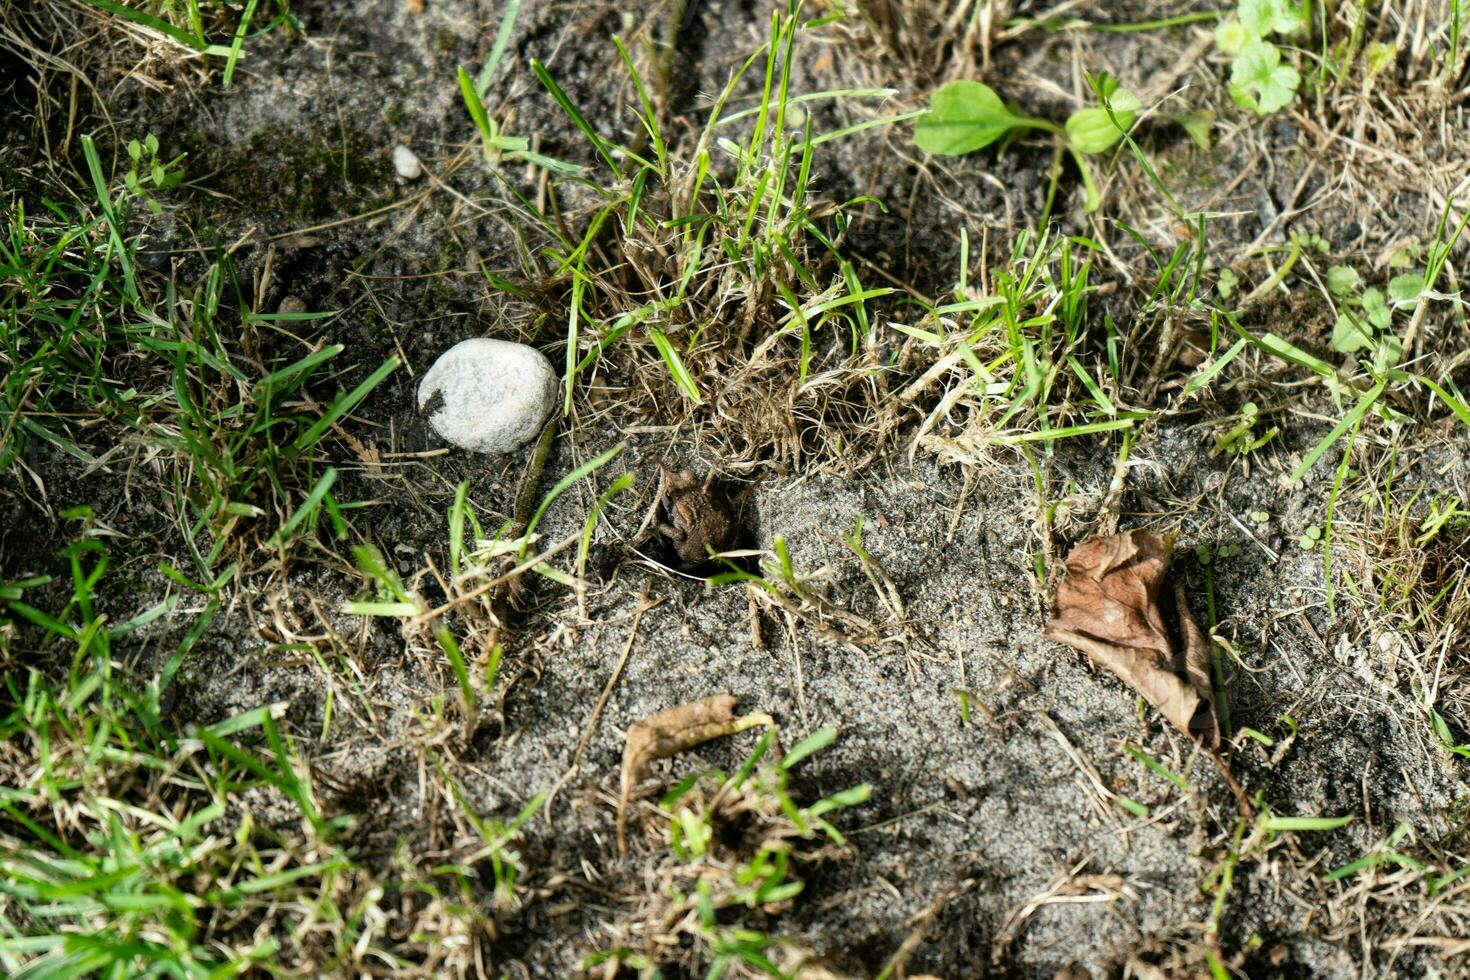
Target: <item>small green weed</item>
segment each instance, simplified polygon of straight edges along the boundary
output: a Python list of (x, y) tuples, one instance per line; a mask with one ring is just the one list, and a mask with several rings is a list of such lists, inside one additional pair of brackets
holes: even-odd
[(801, 952), (770, 930), (773, 918), (790, 908), (806, 887), (797, 871), (803, 866), (844, 856), (848, 842), (829, 817), (843, 809), (862, 804), (870, 797), (870, 787), (863, 783), (801, 807), (793, 798), (789, 783), (792, 771), (806, 758), (833, 743), (837, 734), (831, 729), (818, 730), (778, 759), (770, 758), (778, 733), (771, 728), (732, 776), (713, 769), (696, 772), (679, 781), (660, 801), (667, 851), (660, 859), (658, 875), (665, 883), (662, 900), (633, 921), (621, 921), (614, 929), (618, 943), (584, 959), (583, 968), (611, 969), (615, 964), (643, 970), (699, 970), (711, 976), (793, 976), (789, 961)]
[(1214, 436), (1214, 454), (1243, 455), (1257, 451), (1279, 434), (1279, 427), (1273, 425), (1260, 434), (1256, 434), (1256, 425), (1260, 422), (1258, 406), (1253, 402), (1247, 402), (1242, 407), (1240, 412), (1232, 420), (1228, 429)]
[(1093, 81), (1100, 105), (1074, 111), (1061, 127), (1046, 119), (1022, 115), (1009, 108), (994, 90), (980, 82), (961, 80), (945, 84), (931, 96), (930, 110), (917, 119), (913, 141), (920, 150), (937, 155), (966, 155), (1030, 129), (1052, 133), (1059, 151), (1070, 152), (1081, 174), (1087, 194), (1086, 211), (1095, 211), (1100, 204), (1100, 195), (1086, 156), (1100, 154), (1116, 146), (1132, 128), (1143, 105), (1134, 93), (1119, 87), (1116, 79), (1105, 73)]
[[(373, 543), (353, 547), (357, 570), (367, 587), (341, 608), (349, 615), (398, 620), (403, 640), (410, 650), (430, 651), (431, 659), (448, 664), (459, 693), (464, 736), (468, 738), (496, 713), (490, 706), (502, 658), (496, 590), (518, 585), (522, 575), (530, 571), (581, 593), (582, 579), (554, 566), (552, 557), (577, 545), (577, 571), (584, 565), (596, 519), (610, 498), (631, 485), (631, 477), (624, 473), (599, 497), (582, 530), (538, 552), (532, 547), (540, 541), (535, 529), (549, 506), (567, 489), (596, 473), (621, 452), (621, 445), (590, 460), (568, 474), (547, 492), (519, 535), (514, 535), (511, 521), (488, 537), (468, 500), (468, 483), (460, 483), (448, 514), (448, 576), (431, 565), (406, 583)], [(424, 596), (430, 575), (445, 599), (437, 606)]]
[(1307, 26), (1307, 8), (1285, 0), (1240, 0), (1235, 16), (1222, 22), (1216, 29), (1215, 40), (1220, 50), (1233, 58), (1229, 91), (1236, 104), (1264, 116), (1274, 113), (1288, 105), (1295, 96), (1301, 80), (1296, 68), (1284, 62), (1280, 48), (1270, 40), (1272, 35), (1289, 36), (1302, 32)]
[[(217, 0), (162, 0), (158, 2), (128, 2), (124, 0), (83, 0), (93, 7), (113, 16), (148, 28), (201, 55), (223, 60), (222, 82), (228, 87), (243, 50), (244, 42), (251, 32), (261, 0), (245, 0), (242, 11), (238, 5)], [(299, 29), (299, 23), (289, 9), (289, 0), (275, 0), (276, 14), (256, 34), (264, 34), (281, 26), (293, 31)]]
[[(541, 244), (521, 256), (526, 289), (493, 274), (491, 284), (523, 298), (545, 297), (566, 330), (564, 409), (572, 412), (581, 381), (611, 357), (639, 372), (647, 364), (661, 367), (659, 383), (643, 387), (664, 412), (674, 405), (689, 413), (709, 404), (712, 391), (725, 400), (719, 424), (766, 430), (788, 417), (761, 390), (797, 393), (823, 365), (842, 366), (865, 346), (873, 330), (866, 304), (895, 290), (868, 286), (839, 246), (867, 198), (835, 204), (816, 199), (811, 184), (819, 146), (887, 118), (828, 133), (813, 132), (805, 102), (883, 97), (889, 90), (793, 91), (793, 57), (805, 25), (796, 4), (790, 12), (774, 12), (767, 43), (740, 64), (714, 102), (692, 146), (675, 146), (664, 136), (658, 86), (647, 85), (637, 57), (644, 52), (613, 39), (632, 81), (637, 132), (626, 144), (604, 138), (545, 65), (532, 63), (533, 74), (583, 136), (594, 162), (588, 169), (549, 159), (531, 160), (556, 175), (558, 192), (589, 203), (585, 211), (548, 214), (537, 208), (498, 167), (513, 154), (527, 160), (525, 148), (493, 122), (467, 72), (460, 73), (462, 95), (485, 144), (488, 162)], [(743, 80), (758, 73), (759, 98), (748, 108), (726, 111)], [(840, 399), (844, 385), (804, 388), (810, 397)], [(799, 130), (789, 122), (800, 115), (808, 120)]]

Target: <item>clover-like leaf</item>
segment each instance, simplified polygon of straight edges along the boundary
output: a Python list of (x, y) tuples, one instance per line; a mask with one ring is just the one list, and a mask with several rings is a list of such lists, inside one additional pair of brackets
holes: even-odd
[(1288, 105), (1296, 93), (1301, 79), (1296, 69), (1282, 62), (1280, 52), (1273, 44), (1260, 40), (1253, 40), (1247, 44), (1233, 65), (1229, 92), (1238, 105), (1251, 109), (1260, 115), (1269, 115)]
[(1220, 270), (1215, 289), (1222, 298), (1229, 299), (1239, 283), (1239, 276), (1231, 269), (1227, 267)]
[(1307, 25), (1305, 8), (1295, 6), (1285, 0), (1240, 0), (1238, 11), (1242, 25), (1257, 38), (1266, 38), (1270, 33), (1291, 34)]
[(1341, 353), (1347, 353), (1374, 348), (1376, 341), (1374, 331), (1370, 325), (1363, 320), (1354, 312), (1344, 309), (1339, 312), (1333, 331), (1332, 348)]
[(1390, 282), (1388, 288), (1389, 300), (1394, 308), (1402, 308), (1414, 306), (1425, 287), (1424, 277), (1420, 274), (1411, 273), (1395, 276)]
[(976, 151), (1000, 139), (1015, 130), (1026, 128), (1047, 128), (1047, 123), (1013, 113), (989, 86), (968, 79), (948, 82), (932, 95), (930, 111), (917, 120), (914, 136), (915, 145), (926, 152), (939, 155), (961, 155)]
[(1350, 296), (1360, 285), (1360, 277), (1356, 270), (1350, 266), (1342, 265), (1334, 265), (1327, 271), (1327, 284), (1329, 289), (1335, 296), (1342, 297)]
[(1071, 114), (1065, 124), (1067, 138), (1072, 147), (1080, 152), (1090, 154), (1102, 153), (1116, 144), (1133, 124), (1142, 103), (1134, 94), (1124, 89), (1116, 89), (1108, 100), (1111, 111), (1105, 106), (1081, 109)]
[(1380, 374), (1384, 371), (1400, 363), (1403, 357), (1403, 343), (1399, 338), (1391, 334), (1384, 334), (1379, 339), (1375, 354), (1374, 370)]
[(1391, 319), (1391, 311), (1388, 306), (1381, 291), (1374, 287), (1370, 287), (1364, 291), (1361, 302), (1365, 314), (1369, 322), (1376, 328), (1380, 330), (1388, 329)]
[(1233, 56), (1238, 55), (1245, 46), (1252, 40), (1256, 39), (1257, 35), (1253, 35), (1238, 19), (1232, 17), (1220, 22), (1215, 31), (1214, 36), (1216, 45), (1223, 53)]

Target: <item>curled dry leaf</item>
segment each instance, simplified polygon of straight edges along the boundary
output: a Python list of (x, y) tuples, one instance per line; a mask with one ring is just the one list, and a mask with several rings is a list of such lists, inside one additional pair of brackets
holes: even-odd
[[(1066, 558), (1066, 575), (1058, 587), (1045, 637), (1071, 645), (1087, 654), (1094, 663), (1111, 671), (1151, 703), (1180, 731), (1202, 740), (1209, 748), (1218, 748), (1220, 735), (1210, 678), (1209, 648), (1189, 612), (1182, 589), (1177, 583), (1168, 594), (1163, 590), (1171, 549), (1161, 537), (1137, 528), (1122, 534), (1090, 538), (1077, 545)], [(1169, 630), (1170, 620), (1177, 621), (1177, 630)]]
[(734, 713), (737, 697), (722, 693), (666, 709), (631, 725), (627, 733), (621, 769), (621, 780), (617, 814), (617, 840), (620, 854), (626, 854), (625, 831), (626, 808), (634, 786), (648, 775), (651, 764), (658, 759), (667, 758), (713, 738), (736, 733), (758, 725), (774, 723), (768, 714), (758, 713), (737, 717)]

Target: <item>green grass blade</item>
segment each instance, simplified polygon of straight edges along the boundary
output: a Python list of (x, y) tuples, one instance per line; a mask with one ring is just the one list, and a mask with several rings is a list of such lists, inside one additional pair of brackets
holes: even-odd
[[(617, 455), (626, 447), (621, 443), (616, 446), (581, 465), (561, 479), (543, 499), (527, 525), (525, 534), (527, 541), (547, 509), (556, 498), (574, 483), (597, 470)], [(523, 544), (520, 554), (523, 558), (527, 552)]]
[(1292, 482), (1300, 481), (1303, 477), (1338, 439), (1360, 420), (1377, 400), (1386, 387), (1386, 381), (1380, 381), (1365, 393), (1341, 421), (1310, 450), (1293, 472), (1290, 478)]
[(584, 134), (615, 176), (620, 176), (620, 171), (606, 144), (597, 134), (577, 107), (559, 86), (542, 63), (538, 60), (532, 58), (531, 65), (533, 73), (573, 122)]
[(115, 210), (101, 166), (101, 160), (91, 136), (85, 135), (81, 139), (84, 154), (97, 198), (107, 224), (111, 243), (124, 278), (124, 291), (127, 299), (136, 304), (139, 298), (129, 250), (126, 246), (121, 225)]
[(675, 382), (684, 394), (697, 404), (703, 403), (697, 385), (676, 349), (664, 334), (656, 328), (650, 327), (649, 332), (657, 349)]
[(483, 99), (510, 41), (514, 26), (523, 0), (509, 0), (499, 25), (494, 43), (473, 89), (479, 98)]
[(123, 19), (131, 21), (157, 31), (174, 40), (196, 51), (204, 52), (209, 45), (202, 37), (195, 37), (167, 22), (142, 10), (129, 7), (111, 0), (84, 0), (89, 4)]
[(287, 542), (299, 526), (318, 511), (323, 499), (334, 483), (337, 477), (336, 467), (329, 467), (316, 484), (306, 499), (268, 542), (273, 547), (281, 547)]
[(1273, 831), (1327, 831), (1340, 828), (1352, 822), (1355, 818), (1351, 815), (1339, 817), (1310, 817), (1269, 815), (1264, 818), (1263, 824), (1266, 829)]
[(395, 355), (389, 357), (382, 365), (348, 394), (339, 397), (322, 417), (298, 437), (292, 449), (298, 453), (314, 445), (328, 428), (337, 422), (368, 395), (380, 383), (400, 365), (399, 358)]
[(223, 87), (230, 87), (236, 65), (242, 53), (244, 40), (259, 0), (249, 0), (246, 4), (230, 46), (228, 55), (222, 78)]

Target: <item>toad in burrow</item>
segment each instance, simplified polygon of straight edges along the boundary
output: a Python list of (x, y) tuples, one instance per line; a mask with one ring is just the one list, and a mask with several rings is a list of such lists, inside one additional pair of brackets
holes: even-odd
[(710, 479), (700, 480), (691, 470), (674, 471), (660, 463), (662, 492), (668, 523), (659, 523), (658, 529), (670, 542), (681, 561), (688, 565), (697, 565), (708, 559), (710, 550), (717, 552), (726, 550), (733, 544), (736, 534), (736, 525), (726, 504), (709, 489)]

